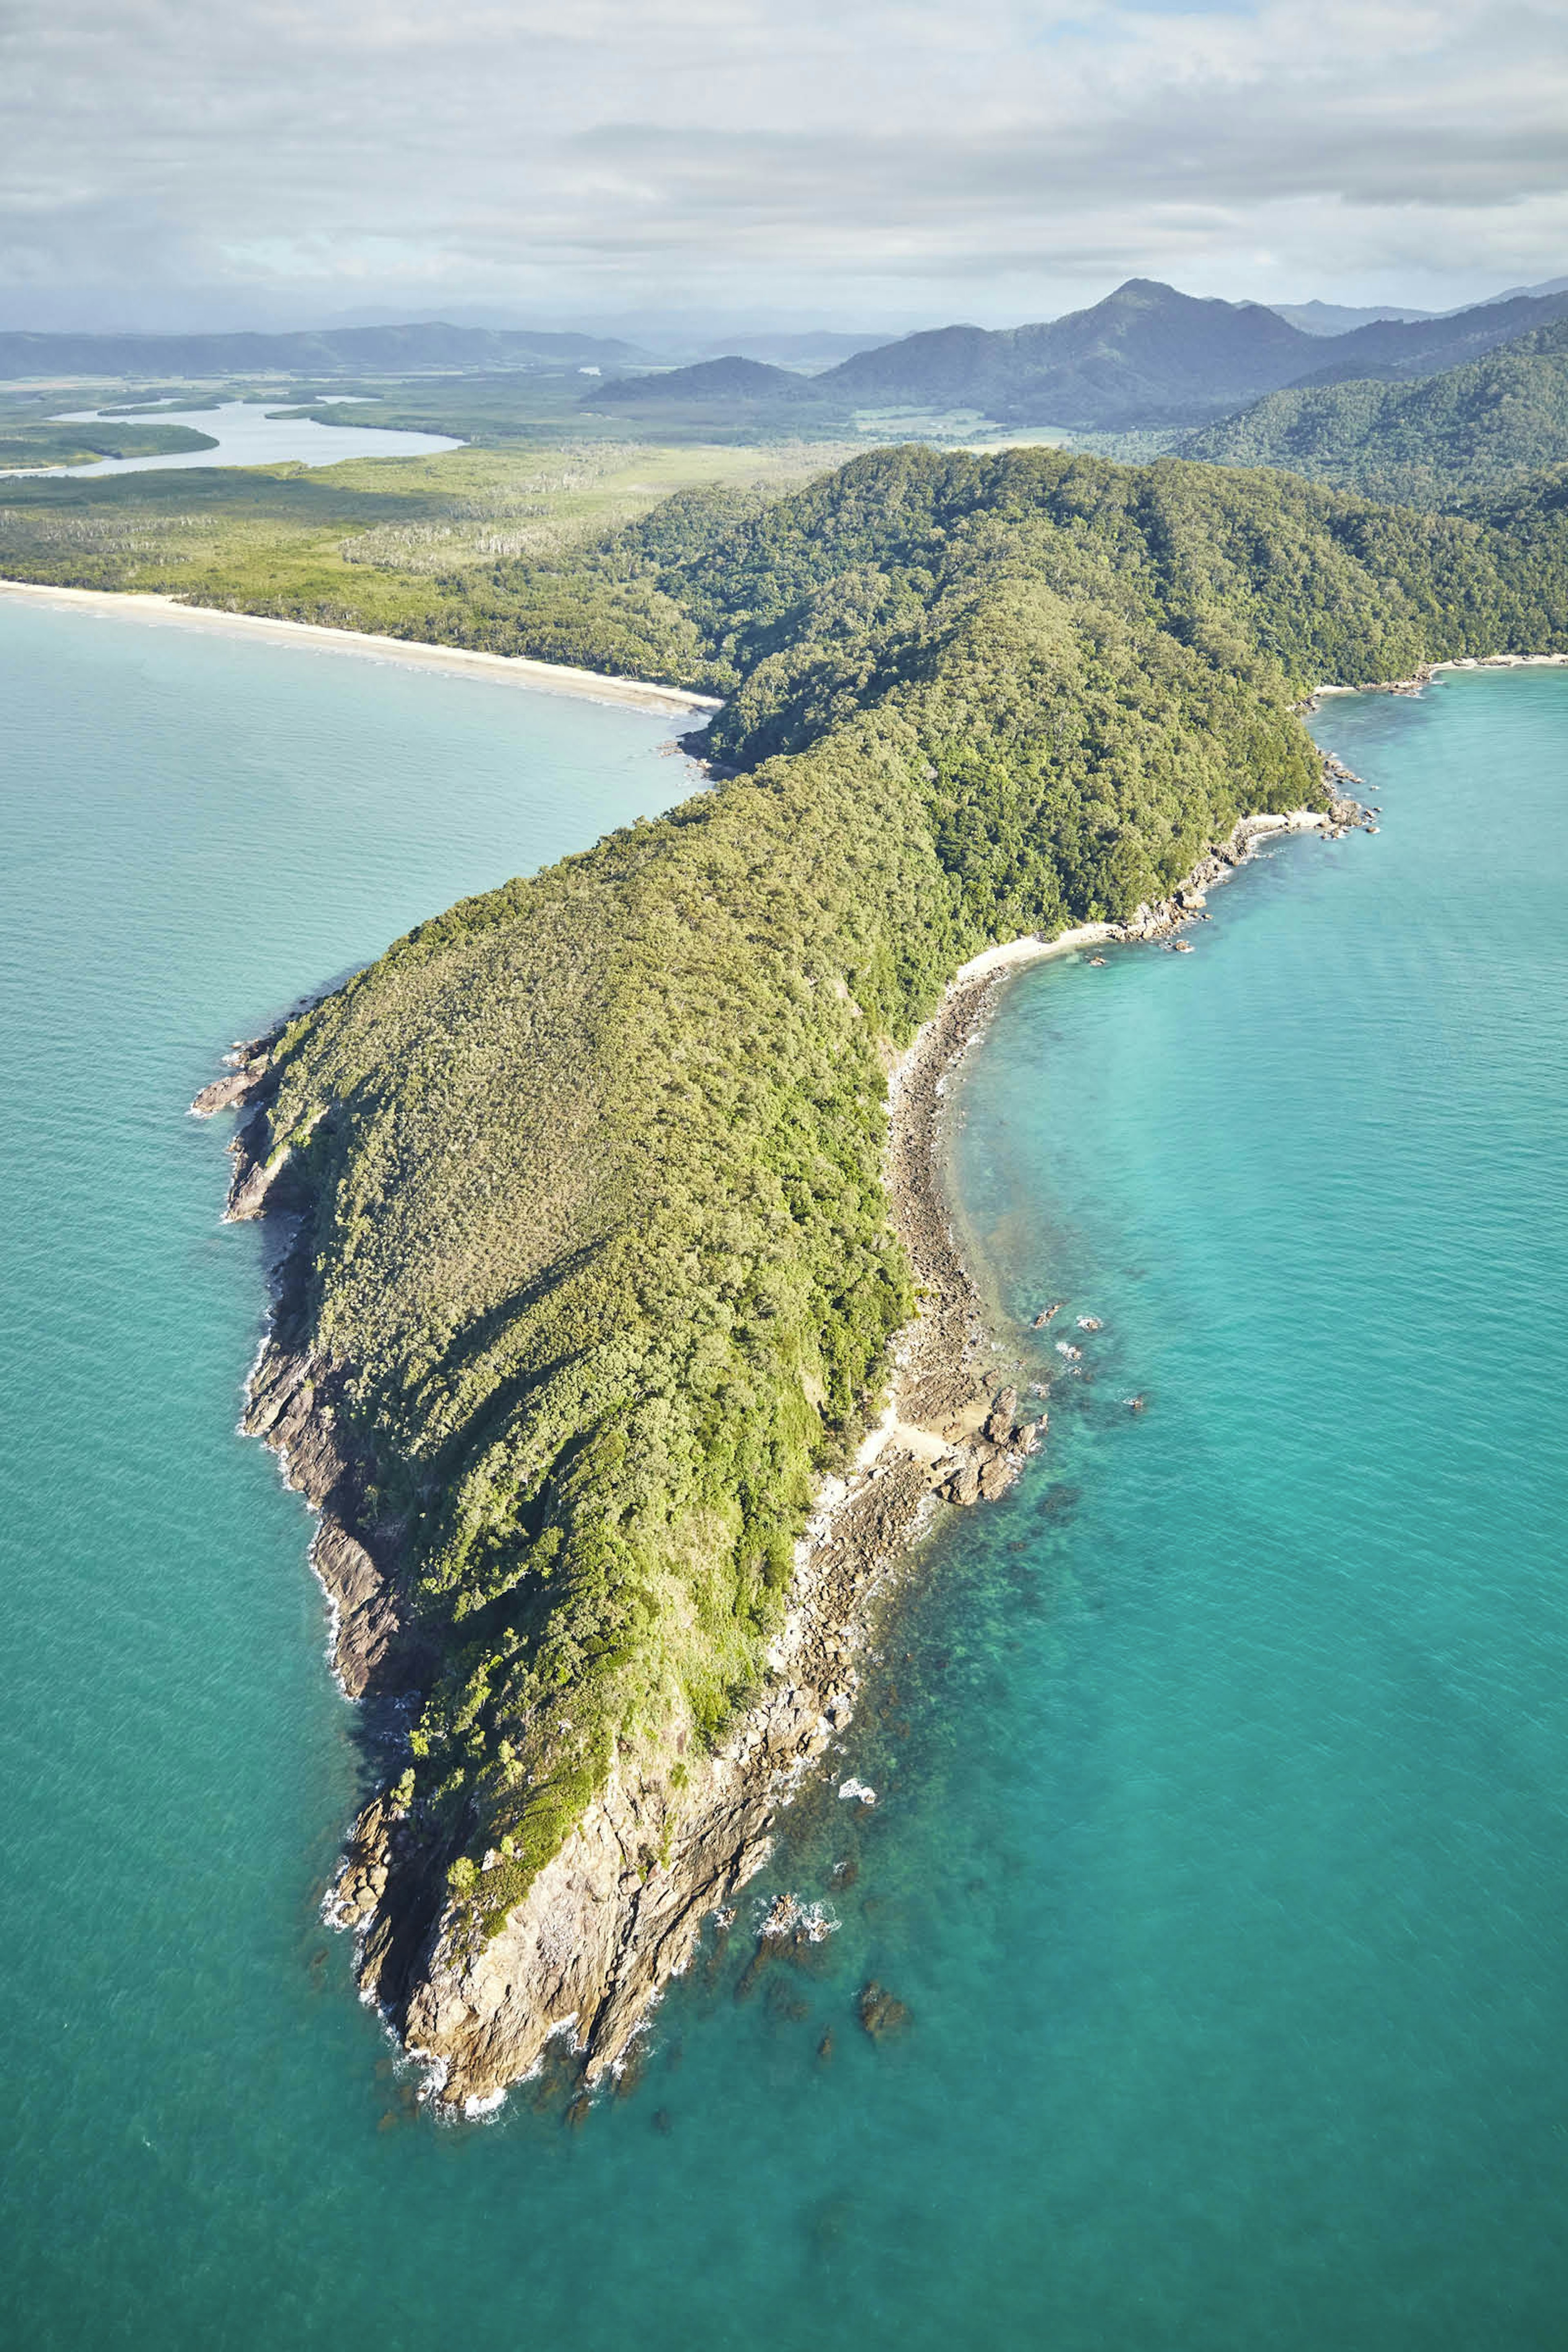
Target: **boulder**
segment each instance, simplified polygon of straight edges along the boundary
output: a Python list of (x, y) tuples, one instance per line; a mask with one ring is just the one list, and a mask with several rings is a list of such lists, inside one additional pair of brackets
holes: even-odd
[(863, 1989), (857, 2002), (857, 2014), (862, 2028), (873, 2041), (879, 2042), (898, 2036), (907, 2030), (911, 2020), (909, 2008), (873, 1979)]
[(205, 1118), (245, 1102), (265, 1074), (264, 1066), (258, 1071), (241, 1069), (232, 1071), (200, 1089), (191, 1106), (192, 1114)]
[(981, 1489), (979, 1469), (973, 1461), (966, 1461), (957, 1475), (950, 1483), (945, 1491), (949, 1499), (958, 1505), (970, 1507), (979, 1500)]
[(1018, 1398), (1016, 1388), (1006, 1387), (998, 1392), (994, 1402), (993, 1409), (984, 1427), (984, 1433), (994, 1444), (1005, 1445), (1010, 1441), (1017, 1411)]

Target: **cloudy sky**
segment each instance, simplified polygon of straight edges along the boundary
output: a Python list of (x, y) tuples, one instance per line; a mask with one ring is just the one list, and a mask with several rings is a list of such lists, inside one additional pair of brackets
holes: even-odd
[(0, 0), (0, 325), (268, 324), (343, 316), (431, 316), (467, 306), (547, 324), (671, 309), (894, 327), (964, 316), (993, 325), (1078, 307), (1132, 274), (1166, 278), (1196, 293), (1447, 305), (1568, 271), (1568, 1), (1282, 0), (1191, 6), (974, 0)]

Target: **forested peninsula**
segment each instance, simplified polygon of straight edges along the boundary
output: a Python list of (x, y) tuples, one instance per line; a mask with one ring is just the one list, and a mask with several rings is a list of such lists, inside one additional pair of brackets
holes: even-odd
[(889, 1377), (889, 1345), (917, 1308), (908, 1236), (889, 1213), (888, 1073), (960, 966), (995, 941), (1135, 917), (1256, 813), (1325, 806), (1323, 766), (1295, 709), (1317, 685), (1398, 679), (1436, 659), (1568, 648), (1568, 522), (1552, 487), (1489, 519), (1384, 508), (1297, 479), (1166, 461), (1138, 469), (1037, 448), (982, 457), (903, 447), (875, 452), (790, 495), (689, 494), (536, 581), (532, 593), (574, 659), (719, 692), (711, 789), (557, 866), (433, 916), (324, 1002), (247, 1051), (208, 1103), (248, 1099), (231, 1206), (300, 1219), (248, 1414), (323, 1511), (315, 1559), (338, 1605), (337, 1661), (354, 1692), (418, 1695), (408, 1751), (356, 1824), (336, 1905), (359, 1932), (361, 1973), (452, 2102), (486, 2096), (525, 2070), (568, 2018), (592, 2071), (620, 2057), (657, 1990), (754, 1857), (768, 1818), (757, 1770), (797, 1770), (842, 1726), (834, 1661), (779, 1678), (814, 1496), (850, 1459)]

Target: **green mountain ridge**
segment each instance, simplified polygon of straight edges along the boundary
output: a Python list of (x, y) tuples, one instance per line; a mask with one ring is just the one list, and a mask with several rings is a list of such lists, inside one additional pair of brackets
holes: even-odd
[(773, 403), (802, 418), (815, 411), (825, 428), (867, 409), (973, 410), (996, 422), (1109, 433), (1198, 424), (1286, 386), (1376, 376), (1419, 378), (1452, 366), (1568, 313), (1568, 293), (1518, 298), (1440, 318), (1384, 319), (1337, 334), (1310, 333), (1268, 305), (1195, 299), (1155, 281), (1133, 279), (1089, 309), (1047, 322), (1002, 331), (956, 324), (858, 352), (811, 379), (735, 356), (647, 377), (627, 376), (584, 396), (595, 409), (609, 405), (757, 416)]
[(1374, 322), (1340, 337), (1317, 340), (1321, 362), (1290, 380), (1299, 388), (1380, 377), (1392, 381), (1421, 378), (1449, 370), (1568, 315), (1567, 289), (1547, 294), (1518, 296), (1426, 320), (1408, 322)]
[(1433, 508), (1496, 490), (1510, 480), (1568, 462), (1568, 319), (1563, 319), (1461, 366), (1415, 383), (1363, 381), (1274, 392), (1240, 415), (1209, 425), (1180, 444), (1181, 456), (1216, 465), (1278, 467), (1393, 501)]
[(620, 1759), (677, 1789), (761, 1675), (815, 1478), (851, 1449), (911, 1296), (881, 1185), (886, 1052), (908, 1039), (959, 962), (996, 940), (1124, 912), (1167, 889), (1246, 813), (1322, 801), (1319, 760), (1292, 704), (1314, 684), (1401, 676), (1430, 657), (1568, 646), (1568, 511), (1518, 499), (1508, 526), (1384, 508), (1292, 479), (1168, 462), (1134, 469), (1037, 449), (984, 457), (904, 447), (873, 453), (773, 503), (699, 494), (678, 498), (537, 592), (556, 617), (579, 600), (581, 658), (605, 626), (629, 667), (617, 607), (666, 616), (642, 666), (729, 695), (711, 738), (739, 776), (553, 867), (434, 916), (284, 1034), (260, 1152), (290, 1160), (308, 1205), (306, 1291), (289, 1340), (331, 1370), (354, 1441), (376, 1464), (363, 1523), (395, 1530), (424, 1639), (437, 1658), (401, 1792), (429, 1882), (498, 1925)]

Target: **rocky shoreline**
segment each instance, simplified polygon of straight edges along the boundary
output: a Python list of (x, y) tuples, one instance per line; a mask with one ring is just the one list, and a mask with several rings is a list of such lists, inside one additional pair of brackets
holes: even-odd
[(1459, 657), (1423, 665), (1409, 677), (1351, 686), (1323, 684), (1300, 708), (1308, 712), (1319, 707), (1321, 698), (1351, 694), (1383, 694), (1414, 698), (1440, 673), (1543, 667), (1568, 667), (1568, 653), (1504, 654), (1478, 657)]
[[(1169, 898), (1128, 919), (991, 950), (958, 973), (907, 1053), (891, 1062), (886, 1169), (890, 1215), (909, 1255), (921, 1309), (891, 1349), (889, 1401), (846, 1476), (826, 1481), (798, 1547), (785, 1622), (769, 1654), (769, 1686), (685, 1789), (626, 1759), (494, 1937), (478, 1936), (470, 1909), (450, 1904), (439, 1865), (386, 1786), (356, 1818), (324, 1914), (356, 1937), (356, 1977), (425, 2072), (426, 2089), (448, 2112), (479, 2113), (540, 2064), (557, 2036), (569, 2045), (586, 2087), (623, 2066), (664, 1989), (691, 1960), (707, 1918), (724, 1914), (768, 1857), (775, 1818), (808, 1774), (821, 1775), (853, 1719), (860, 1665), (899, 1562), (944, 1504), (964, 1507), (1000, 1496), (1046, 1436), (1047, 1412), (1026, 1413), (953, 1234), (940, 1169), (940, 1130), (946, 1076), (978, 1036), (1002, 977), (1017, 963), (1100, 942), (1170, 940), (1205, 915), (1205, 897), (1271, 834), (1310, 827), (1334, 835), (1369, 815), (1342, 788), (1356, 780), (1331, 758), (1324, 762), (1331, 808), (1243, 820)], [(400, 1529), (369, 1520), (363, 1505), (374, 1465), (356, 1456), (336, 1404), (344, 1371), (310, 1352), (300, 1250), (281, 1257), (269, 1332), (250, 1378), (242, 1427), (275, 1449), (286, 1478), (320, 1515), (310, 1556), (329, 1603), (331, 1664), (347, 1696), (393, 1711), (421, 1685), (428, 1665), (401, 1593)], [(285, 1157), (269, 1152), (267, 1117), (276, 1033), (236, 1046), (228, 1072), (195, 1098), (196, 1114), (251, 1108), (234, 1143), (229, 1218), (300, 1210)]]

